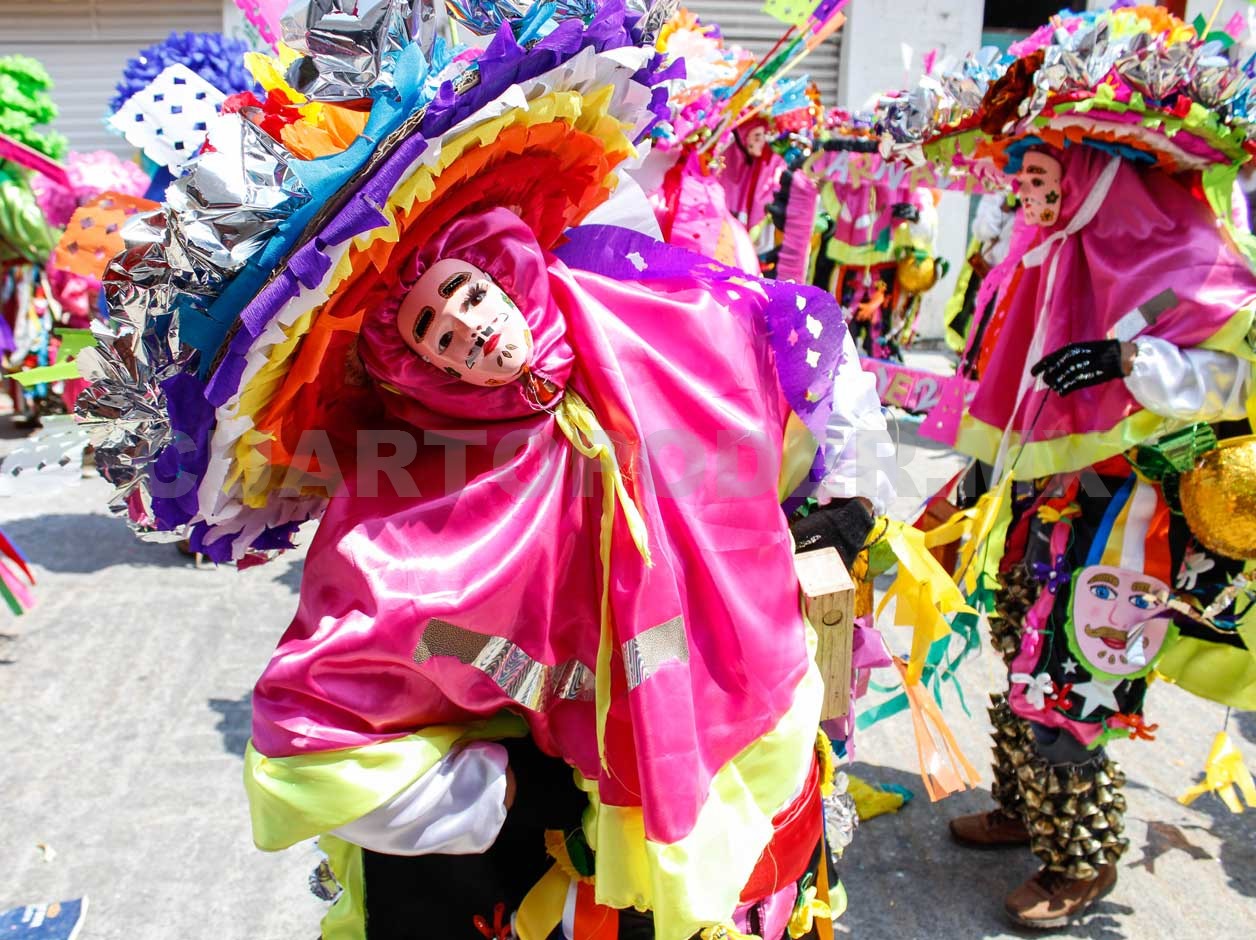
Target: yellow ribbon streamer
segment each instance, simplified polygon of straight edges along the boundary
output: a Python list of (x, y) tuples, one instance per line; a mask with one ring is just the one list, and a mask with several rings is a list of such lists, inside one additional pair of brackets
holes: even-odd
[(828, 902), (819, 898), (817, 888), (813, 886), (806, 889), (791, 917), (788, 926), (789, 937), (797, 940), (811, 934), (816, 918), (832, 918), (832, 912)]
[(522, 901), (514, 919), (514, 930), (520, 940), (546, 940), (561, 923), (571, 881), (567, 874), (556, 863), (528, 893)]
[(929, 551), (926, 533), (900, 522), (888, 520), (884, 536), (898, 561), (898, 574), (877, 609), (878, 619), (891, 600), (896, 601), (894, 619), (895, 625), (912, 627), (913, 631), (909, 664), (905, 678), (907, 686), (919, 683), (930, 645), (951, 634), (951, 628), (945, 616), (958, 613), (976, 613), (967, 604), (953, 580)]
[(1209, 792), (1215, 793), (1233, 814), (1240, 814), (1245, 810), (1239, 798), (1240, 793), (1249, 807), (1256, 808), (1256, 784), (1244, 761), (1241, 753), (1224, 731), (1220, 731), (1215, 738), (1206, 763), (1204, 781), (1190, 788), (1177, 799), (1182, 805), (1189, 805), (1202, 795)]
[(1052, 525), (1065, 519), (1080, 515), (1080, 508), (1075, 504), (1071, 503), (1062, 510), (1056, 508), (1048, 504), (1041, 505), (1037, 511), (1037, 518), (1045, 524)]
[(599, 461), (602, 469), (603, 502), (600, 537), (600, 553), (602, 568), (601, 626), (595, 676), (596, 724), (601, 765), (606, 769), (605, 732), (611, 697), (611, 662), (614, 643), (610, 610), (610, 561), (616, 501), (622, 510), (629, 532), (647, 567), (652, 565), (646, 524), (637, 506), (627, 491), (612, 442), (588, 404), (570, 388), (563, 395), (554, 412), (558, 425), (574, 448), (584, 456)]
[(976, 563), (978, 550), (985, 544), (998, 527), (1009, 506), (1009, 500), (1012, 478), (1010, 474), (1005, 476), (998, 486), (981, 497), (974, 507), (958, 512), (942, 525), (925, 534), (925, 547), (934, 548), (964, 538), (964, 542), (959, 552), (958, 572), (954, 578), (970, 596), (977, 589), (980, 577), (985, 565)]

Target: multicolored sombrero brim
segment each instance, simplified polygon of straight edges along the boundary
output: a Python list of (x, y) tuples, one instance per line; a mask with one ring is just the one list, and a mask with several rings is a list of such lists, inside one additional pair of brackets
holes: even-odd
[(293, 463), (303, 432), (341, 427), (338, 415), (349, 416), (367, 392), (350, 384), (345, 367), (364, 316), (385, 290), (398, 259), (422, 244), (457, 216), (495, 206), (512, 206), (537, 234), (542, 245), (554, 246), (563, 232), (608, 198), (615, 183), (614, 169), (634, 152), (633, 139), (651, 98), (649, 88), (631, 79), (649, 55), (638, 49), (599, 53), (589, 48), (545, 74), (522, 83), (436, 137), (413, 136), (402, 142), (364, 185), (359, 196), (326, 224), (291, 261), (286, 273), (245, 310), (225, 356), (208, 385), (207, 398), (217, 408), (209, 464), (200, 487), (200, 511), (216, 536), (245, 532), (263, 521), (269, 527), (311, 514), (326, 495), (326, 481), (314, 479), (298, 493), (289, 492), (293, 472), (308, 473)]
[[(258, 257), (271, 263), (271, 273), (229, 320), (226, 316), (242, 289), (233, 283), (208, 307), (179, 310), (201, 353), (202, 384), (184, 373), (168, 389), (171, 439), (195, 441), (195, 447), (166, 447), (160, 459), (167, 473), (196, 486), (180, 499), (154, 499), (143, 509), (151, 528), (187, 530), (194, 548), (218, 560), (243, 557), (252, 550), (284, 547), (299, 524), (318, 515), (333, 488), (332, 471), (299, 451), (306, 430), (336, 434), (373, 410), (371, 392), (355, 382), (351, 361), (364, 315), (387, 291), (399, 262), (458, 215), (509, 205), (548, 247), (611, 195), (616, 172), (667, 109), (654, 51), (635, 45), (621, 5), (608, 5), (589, 25), (570, 19), (524, 48), (508, 24), (464, 70), (451, 62), (435, 97), (400, 121), (330, 199), (317, 206), (301, 205), (299, 235), (289, 218), (272, 243)], [(256, 281), (261, 265), (254, 259), (237, 280)], [(214, 354), (212, 339), (217, 323), (224, 335)]]

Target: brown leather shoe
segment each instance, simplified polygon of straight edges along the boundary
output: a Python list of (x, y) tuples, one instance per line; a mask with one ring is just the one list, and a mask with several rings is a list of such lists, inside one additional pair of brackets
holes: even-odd
[(1044, 869), (1009, 894), (1005, 901), (1005, 908), (1010, 918), (1018, 925), (1038, 929), (1050, 929), (1064, 926), (1087, 910), (1093, 903), (1108, 894), (1116, 884), (1117, 876), (1115, 864), (1100, 867), (1096, 878), (1089, 880), (1072, 879), (1060, 873)]
[(986, 849), (1026, 845), (1030, 844), (1030, 835), (1022, 820), (999, 809), (952, 819), (949, 824), (950, 832), (955, 841), (967, 847)]

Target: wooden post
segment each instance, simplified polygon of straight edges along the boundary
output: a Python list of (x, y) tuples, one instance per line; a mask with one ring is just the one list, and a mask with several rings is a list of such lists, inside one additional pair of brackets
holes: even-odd
[(850, 707), (851, 665), (854, 624), (855, 586), (837, 551), (833, 547), (800, 553), (795, 556), (796, 570), (803, 593), (807, 616), (818, 633), (817, 662), (825, 683), (825, 697), (821, 715), (822, 721), (847, 715)]

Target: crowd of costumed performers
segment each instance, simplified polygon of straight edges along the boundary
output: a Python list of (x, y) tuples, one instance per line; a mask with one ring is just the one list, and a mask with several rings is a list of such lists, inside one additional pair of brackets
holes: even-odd
[[(792, 30), (756, 66), (754, 57), (723, 42), (716, 25), (702, 23), (682, 9), (659, 30), (656, 46), (671, 66), (683, 62), (684, 76), (669, 79), (671, 115), (653, 131), (654, 147), (632, 176), (648, 194), (664, 240), (785, 283), (817, 283), (831, 295), (831, 273), (814, 280), (824, 233), (832, 228), (819, 206), (823, 182), (794, 171), (813, 154), (825, 157), (829, 174), (866, 190), (879, 178), (856, 167), (848, 177), (835, 169), (834, 146), (822, 152), (827, 119), (815, 88), (806, 77), (788, 78), (788, 64), (816, 45), (814, 38), (791, 38)], [(854, 707), (824, 726), (840, 758), (853, 759), (855, 732), (909, 708), (916, 717), (923, 766), (934, 767), (937, 775), (926, 774), (925, 788), (935, 800), (974, 780), (939, 710), (944, 689), (954, 687), (956, 668), (976, 648), (975, 625), (970, 618), (954, 640), (949, 626), (935, 612), (914, 616), (917, 607), (957, 612), (958, 596), (945, 588), (927, 589), (918, 604), (905, 600), (908, 585), (927, 585), (940, 571), (921, 543), (921, 534), (888, 518), (895, 495), (896, 457), (879, 394), (879, 382), (847, 329), (823, 449), (824, 470), (805, 505), (792, 509), (792, 531), (799, 548), (828, 544), (839, 549), (856, 585), (852, 702), (868, 692), (870, 671), (896, 664), (875, 624), (872, 581), (892, 568), (898, 579), (890, 595), (903, 603), (895, 622), (915, 628), (911, 657), (903, 676), (903, 687), (857, 716)], [(772, 185), (759, 189), (757, 216), (731, 212), (732, 198), (723, 184), (722, 153), (741, 153), (748, 144), (771, 170)], [(931, 238), (917, 227), (921, 214), (899, 208), (895, 272), (909, 267), (932, 285), (937, 276)], [(903, 794), (884, 793), (851, 776), (847, 780), (861, 819), (900, 805)], [(840, 4), (802, 16), (809, 29), (825, 17), (840, 17)], [(927, 216), (935, 204), (930, 190), (918, 186), (916, 197)], [(864, 129), (856, 149), (870, 154), (877, 147), (870, 130)], [(890, 211), (878, 220), (889, 238)], [(883, 168), (897, 179), (905, 175), (887, 162)], [(758, 90), (749, 99), (737, 90), (748, 86)], [(736, 137), (746, 127), (765, 134)], [(814, 35), (830, 35), (829, 26), (821, 26)], [(840, 306), (836, 310), (843, 323), (850, 319)]]
[[(132, 142), (172, 177), (159, 204), (131, 213), (99, 271), (108, 315), (71, 362), (89, 384), (76, 403), (101, 475), (116, 487), (109, 507), (148, 540), (182, 540), (213, 562), (255, 565), (292, 546), (302, 525), (312, 529), (297, 613), (256, 684), (245, 776), (256, 845), (275, 852), (317, 836), (326, 856), (310, 886), (332, 904), (321, 928), (325, 940), (414, 936), (515, 938), (828, 938), (846, 902), (837, 864), (854, 826), (856, 800), (836, 762), (852, 753), (853, 701), (876, 665), (897, 667), (914, 717), (930, 796), (976, 783), (931, 696), (963, 598), (914, 529), (887, 518), (894, 456), (877, 400), (833, 295), (662, 240), (658, 194), (642, 182), (653, 139), (672, 134), (684, 159), (685, 57), (659, 37), (693, 44), (699, 61), (718, 71), (727, 55), (691, 17), (629, 11), (621, 1), (537, 5), (296, 2), (272, 28), (277, 54), (245, 57), (257, 89), (215, 99), (180, 62), (165, 66), (119, 111), (145, 127)], [(830, 582), (853, 568), (866, 617), (813, 622), (795, 551), (820, 555)], [(911, 628), (910, 653), (895, 659), (871, 622), (871, 577), (894, 564), (895, 624)], [(710, 133), (718, 143), (746, 112), (800, 99), (773, 91), (759, 75)], [(784, 72), (817, 41), (810, 27), (768, 59)]]
[(803, 132), (792, 128), (784, 150), (790, 166), (782, 175), (771, 213), (783, 231), (781, 252), (785, 257), (776, 276), (821, 286), (839, 299), (862, 356), (902, 362), (902, 350), (914, 340), (923, 295), (946, 274), (946, 262), (935, 256), (938, 191), (922, 183), (921, 174), (880, 156), (872, 116), (831, 109)]
[[(1113, 738), (1152, 739), (1161, 720), (1147, 694), (1152, 677), (1238, 710), (1256, 707), (1256, 626), (1250, 580), (1256, 549), (1256, 442), (1250, 434), (1256, 280), (1252, 239), (1233, 213), (1236, 176), (1252, 155), (1252, 63), (1237, 20), (1223, 32), (1182, 22), (1160, 8), (1119, 3), (1107, 11), (1060, 15), (1001, 57), (980, 55), (883, 104), (886, 150), (913, 163), (932, 162), (950, 174), (980, 176), (1000, 201), (1013, 188), (1020, 206), (972, 305), (981, 316), (978, 385), (960, 425), (956, 447), (974, 458), (990, 489), (950, 527), (968, 532), (958, 571), (971, 599), (991, 606), (990, 637), (1008, 666), (1008, 688), (993, 696), (995, 809), (951, 821), (953, 838), (971, 847), (1024, 846), (1042, 861), (1041, 871), (1005, 898), (1010, 917), (1031, 928), (1063, 925), (1112, 889), (1124, 851), (1125, 776), (1104, 750)], [(1222, 730), (1213, 745), (1204, 782), (1183, 795), (1183, 803), (1213, 789), (1238, 812), (1237, 786), (1256, 802), (1241, 756)]]
[(663, 239), (755, 274), (770, 274), (779, 238), (767, 209), (777, 191), (785, 162), (774, 144), (791, 129), (809, 124), (818, 105), (807, 75), (790, 76), (796, 65), (843, 24), (842, 3), (832, 3), (803, 17), (803, 26), (790, 25), (769, 53), (761, 57), (724, 41), (717, 24), (702, 22), (682, 7), (660, 28), (655, 47), (671, 62), (684, 65), (669, 82), (672, 115), (653, 132), (654, 148), (637, 175), (654, 206)]
[(948, 346), (959, 358), (957, 374), (972, 380), (978, 379), (982, 367), (981, 354), (987, 347), (982, 342), (986, 325), (993, 310), (993, 298), (988, 291), (983, 296), (985, 303), (982, 309), (977, 309), (977, 299), (987, 275), (1006, 259), (1015, 225), (1018, 204), (1015, 192), (996, 191), (979, 195), (972, 223), (971, 238), (951, 297), (945, 312), (945, 339)]

